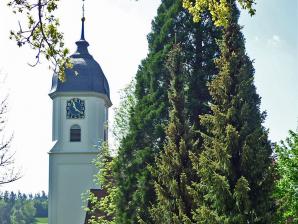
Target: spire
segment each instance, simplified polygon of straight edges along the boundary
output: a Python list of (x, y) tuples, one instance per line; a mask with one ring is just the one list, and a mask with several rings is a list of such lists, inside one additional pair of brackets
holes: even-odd
[(82, 20), (81, 18), (82, 23), (81, 38), (81, 40), (85, 40), (84, 31), (85, 16), (85, 0), (83, 0), (82, 13)]
[(81, 0), (83, 1), (82, 12), (82, 20), (81, 18), (82, 24), (81, 37), (79, 41), (76, 42), (77, 47), (77, 51), (71, 56), (74, 57), (83, 57), (81, 56), (88, 57), (92, 57), (89, 53), (87, 48), (89, 45), (89, 44), (85, 39), (85, 31), (84, 27), (85, 23), (85, 3), (84, 5), (85, 0)]

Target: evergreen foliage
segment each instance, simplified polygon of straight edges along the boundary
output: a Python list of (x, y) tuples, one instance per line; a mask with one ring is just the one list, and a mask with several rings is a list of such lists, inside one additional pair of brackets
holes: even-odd
[(43, 191), (41, 195), (37, 193), (35, 196), (23, 194), (20, 193), (16, 194), (14, 192), (10, 192), (5, 191), (0, 197), (0, 224), (31, 224), (35, 223), (37, 217), (47, 217), (48, 213), (47, 208), (48, 210), (48, 198), (47, 196)]
[(25, 200), (17, 200), (11, 212), (10, 218), (11, 224), (30, 224), (34, 223), (35, 219), (35, 213), (36, 211), (34, 207), (33, 201)]
[(48, 217), (48, 197), (44, 191), (42, 191), (40, 195), (40, 193), (35, 194), (33, 198), (34, 204), (35, 210), (36, 208), (36, 212), (35, 216), (38, 217)]
[(142, 61), (136, 76), (136, 85), (135, 94), (136, 104), (130, 114), (130, 119), (128, 133), (121, 141), (115, 165), (115, 183), (119, 189), (119, 193), (116, 206), (116, 223), (136, 223), (141, 220), (147, 223), (152, 223), (149, 213), (150, 204), (155, 202), (155, 196), (152, 177), (147, 167), (155, 164), (155, 156), (163, 150), (165, 135), (164, 127), (167, 125), (169, 118), (169, 102), (167, 92), (169, 87), (170, 79), (169, 73), (165, 66), (166, 59), (169, 51), (175, 41), (181, 43), (181, 47), (183, 54), (183, 60), (188, 73), (185, 82), (187, 87), (186, 94), (187, 103), (186, 110), (190, 115), (190, 123), (196, 123), (196, 128), (200, 127), (197, 119), (198, 115), (209, 111), (207, 103), (210, 98), (206, 84), (216, 72), (213, 60), (218, 54), (217, 46), (214, 39), (219, 35), (218, 29), (215, 29), (208, 15), (206, 14), (202, 23), (194, 24), (190, 14), (182, 8), (182, 2), (179, 0), (163, 0), (158, 10), (158, 13), (152, 24), (152, 32), (148, 35), (149, 49), (149, 53), (146, 59)]
[(185, 102), (184, 95), (185, 83), (184, 83), (186, 74), (183, 65), (181, 48), (179, 45), (175, 45), (169, 54), (167, 62), (167, 67), (169, 71), (171, 79), (171, 83), (168, 94), (170, 106), (169, 123), (166, 129), (166, 140), (164, 149), (156, 159), (156, 166), (152, 167), (151, 171), (156, 180), (154, 184), (157, 197), (157, 202), (153, 207), (151, 211), (151, 216), (153, 217), (154, 223), (169, 223), (174, 224), (191, 223), (192, 219), (191, 209), (192, 207), (192, 200), (187, 188), (193, 180), (193, 175), (191, 163), (189, 156), (189, 152), (192, 151), (195, 146), (192, 140), (193, 136), (185, 111)]
[(289, 136), (286, 141), (282, 141), (280, 145), (276, 145), (277, 163), (276, 167), (279, 178), (276, 184), (275, 197), (277, 200), (278, 209), (277, 214), (277, 222), (282, 224), (287, 223), (298, 223), (298, 132), (289, 131)]
[(231, 224), (252, 223), (272, 223), (273, 205), (271, 196), (273, 183), (272, 168), (273, 161), (271, 157), (272, 151), (270, 142), (268, 141), (267, 132), (262, 125), (265, 115), (260, 112), (260, 98), (256, 92), (254, 84), (254, 69), (251, 61), (245, 53), (245, 42), (238, 22), (239, 12), (233, 0), (230, 4), (231, 18), (228, 24), (224, 29), (222, 39), (219, 43), (221, 55), (216, 61), (219, 72), (218, 76), (211, 82), (209, 88), (212, 99), (211, 104), (212, 114), (207, 114), (200, 117), (202, 123), (207, 130), (203, 137), (203, 152), (198, 156), (193, 154), (192, 159), (196, 171), (201, 179), (199, 183), (194, 183), (192, 191), (197, 205), (194, 216), (196, 223), (220, 224), (225, 223)]

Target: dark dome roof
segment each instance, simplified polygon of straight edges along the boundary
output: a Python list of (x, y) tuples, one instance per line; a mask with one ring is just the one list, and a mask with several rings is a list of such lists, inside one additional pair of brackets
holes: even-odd
[(84, 39), (84, 20), (82, 26), (82, 34), (80, 40), (76, 42), (77, 47), (77, 51), (72, 55), (70, 57), (73, 67), (65, 70), (65, 75), (66, 81), (62, 82), (58, 79), (58, 75), (56, 74), (53, 75), (52, 84), (50, 95), (60, 92), (91, 92), (100, 93), (106, 95), (110, 99), (109, 85), (107, 80), (100, 66), (93, 58), (89, 53), (87, 47), (89, 46), (88, 42)]

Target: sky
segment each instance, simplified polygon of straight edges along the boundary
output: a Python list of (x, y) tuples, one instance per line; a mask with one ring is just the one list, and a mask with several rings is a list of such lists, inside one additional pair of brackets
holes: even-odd
[[(51, 85), (52, 71), (48, 69), (48, 63), (44, 60), (36, 67), (32, 68), (27, 64), (34, 62), (35, 52), (26, 47), (18, 48), (16, 43), (8, 39), (9, 32), (12, 28), (17, 27), (17, 19), (5, 5), (5, 1), (0, 1), (0, 8), (0, 80), (6, 79), (0, 87), (0, 97), (9, 93), (9, 109), (6, 134), (14, 133), (14, 137), (11, 150), (15, 152), (15, 166), (21, 169), (23, 177), (18, 181), (1, 187), (0, 191), (9, 190), (35, 193), (43, 190), (48, 191), (48, 152), (51, 146), (52, 102), (48, 95)], [(264, 126), (269, 129), (269, 137), (271, 141), (278, 142), (286, 137), (289, 129), (296, 130), (298, 118), (298, 0), (259, 0), (256, 8), (257, 12), (256, 16), (251, 17), (245, 13), (241, 14), (240, 23), (244, 26), (243, 31), (245, 36), (247, 53), (254, 61), (255, 71), (255, 83), (259, 94), (262, 98), (261, 110), (267, 111), (267, 116)], [(109, 82), (111, 93), (111, 99), (114, 105), (109, 111), (111, 120), (113, 116), (113, 108), (119, 104), (119, 91), (126, 86), (135, 75), (141, 60), (146, 57), (148, 49), (146, 35), (151, 31), (151, 21), (155, 16), (160, 0), (142, 0), (137, 2), (133, 0), (108, 0), (92, 1), (88, 0), (86, 4), (86, 21), (85, 36), (90, 45), (89, 51), (101, 66)], [(81, 0), (63, 0), (56, 15), (60, 16), (61, 28), (65, 35), (65, 42), (72, 52), (76, 50), (75, 42), (80, 38)]]

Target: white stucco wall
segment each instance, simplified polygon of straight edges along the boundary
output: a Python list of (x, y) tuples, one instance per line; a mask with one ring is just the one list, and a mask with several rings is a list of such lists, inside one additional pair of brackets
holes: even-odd
[(88, 190), (97, 188), (93, 182), (94, 176), (97, 172), (96, 168), (91, 161), (96, 157), (96, 153), (83, 154), (79, 153), (68, 153), (64, 154), (58, 153), (50, 154), (49, 193), (49, 224), (84, 224), (85, 214), (81, 206), (85, 206), (80, 195)]
[[(52, 136), (53, 140), (57, 142), (51, 151), (53, 152), (62, 151), (60, 150), (71, 152), (75, 151), (75, 152), (87, 150), (95, 150), (94, 146), (98, 145), (98, 141), (103, 139), (103, 133), (108, 116), (107, 113), (107, 108), (106, 104), (105, 99), (99, 97), (93, 96), (63, 96), (57, 97), (53, 99), (53, 132)], [(85, 101), (85, 119), (66, 119), (66, 101), (76, 97), (77, 97)], [(75, 124), (80, 125), (82, 134), (81, 138), (81, 142), (70, 142), (70, 135), (69, 133), (70, 127)]]
[[(63, 94), (53, 97), (53, 131), (52, 136), (55, 143), (49, 154), (49, 224), (83, 224), (86, 212), (82, 210), (83, 202), (80, 195), (88, 190), (98, 187), (93, 183), (94, 176), (98, 171), (91, 161), (96, 158), (98, 151), (97, 145), (101, 144), (98, 142), (103, 140), (104, 130), (108, 117), (108, 110), (109, 102), (99, 94), (81, 93), (83, 94), (73, 93)], [(85, 119), (66, 119), (66, 102), (73, 98), (79, 98), (85, 101)], [(70, 127), (75, 124), (81, 126), (81, 142), (70, 142)]]

